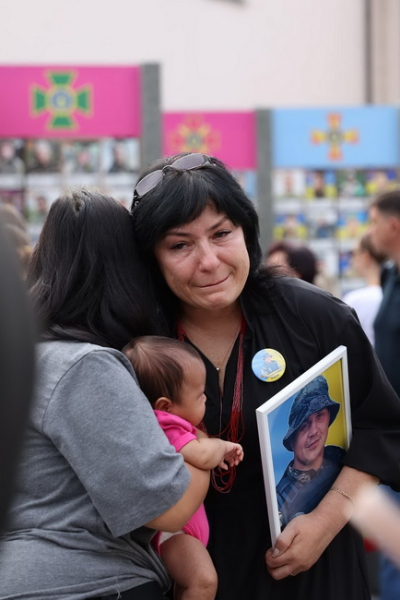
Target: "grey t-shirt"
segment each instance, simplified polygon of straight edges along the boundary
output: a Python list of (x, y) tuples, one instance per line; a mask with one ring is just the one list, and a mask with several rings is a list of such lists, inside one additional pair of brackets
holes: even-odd
[(140, 390), (130, 363), (121, 352), (89, 344), (55, 341), (39, 344), (36, 393), (28, 425), (17, 485), (6, 533), (0, 542), (0, 600), (25, 599), (78, 600), (122, 591), (155, 580), (165, 589), (169, 583), (165, 569), (149, 544), (154, 532), (143, 525), (175, 504), (188, 486), (190, 476), (179, 453), (175, 452), (157, 422), (150, 404)]

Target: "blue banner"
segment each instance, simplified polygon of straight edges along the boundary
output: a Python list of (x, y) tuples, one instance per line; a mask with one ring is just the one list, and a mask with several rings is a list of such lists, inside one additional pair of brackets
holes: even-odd
[(273, 161), (274, 167), (281, 168), (295, 167), (316, 169), (398, 167), (400, 163), (399, 140), (399, 111), (396, 107), (371, 106), (358, 108), (292, 109), (281, 109), (272, 111)]

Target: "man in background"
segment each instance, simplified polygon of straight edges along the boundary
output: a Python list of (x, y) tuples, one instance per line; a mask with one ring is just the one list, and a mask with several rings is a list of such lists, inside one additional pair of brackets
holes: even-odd
[[(392, 265), (383, 269), (382, 276), (383, 298), (374, 323), (375, 339), (375, 349), (389, 380), (400, 399), (400, 274), (400, 189), (381, 194), (372, 203), (369, 210), (371, 240), (377, 251), (383, 253), (392, 261)], [(398, 600), (400, 596), (400, 572), (389, 560), (382, 556), (380, 573), (381, 593), (382, 600)], [(400, 505), (400, 494), (390, 491), (390, 492)]]

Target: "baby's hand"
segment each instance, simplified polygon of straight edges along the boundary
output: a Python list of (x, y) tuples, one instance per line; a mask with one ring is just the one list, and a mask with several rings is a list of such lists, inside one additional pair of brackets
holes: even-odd
[(224, 470), (228, 470), (229, 467), (237, 466), (243, 459), (244, 453), (242, 446), (240, 444), (227, 441), (225, 443), (225, 452), (224, 459), (219, 463), (218, 467)]

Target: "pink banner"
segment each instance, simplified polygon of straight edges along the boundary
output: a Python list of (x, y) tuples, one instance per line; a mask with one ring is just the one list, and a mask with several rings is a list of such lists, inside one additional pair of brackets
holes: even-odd
[(250, 112), (230, 113), (166, 113), (163, 117), (163, 155), (171, 155), (187, 151), (200, 152), (218, 157), (230, 168), (245, 170), (256, 169), (257, 164), (256, 155), (256, 137), (255, 114)]
[(0, 67), (0, 137), (93, 138), (106, 136), (115, 137), (139, 137), (141, 132), (140, 85), (140, 67), (59, 67), (55, 66), (35, 67), (9, 67)]

